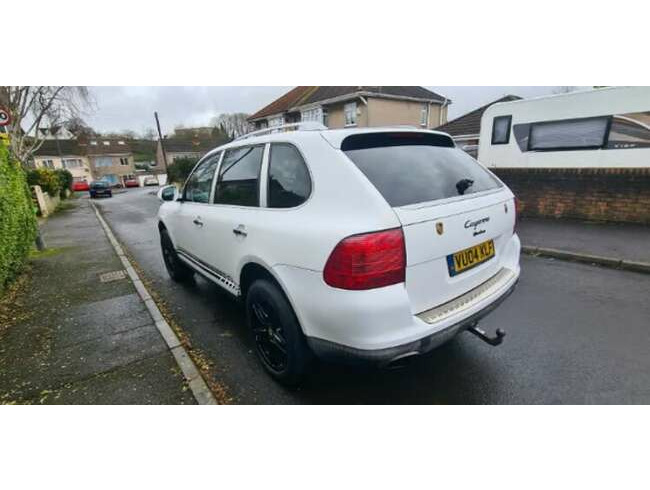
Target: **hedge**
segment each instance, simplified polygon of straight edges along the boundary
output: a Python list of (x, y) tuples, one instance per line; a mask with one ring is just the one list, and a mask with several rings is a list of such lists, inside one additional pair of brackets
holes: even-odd
[(43, 191), (48, 193), (52, 198), (59, 194), (62, 199), (66, 198), (65, 190), (71, 190), (73, 179), (72, 175), (68, 170), (62, 169), (53, 170), (46, 168), (39, 168), (37, 169), (29, 170), (27, 174), (27, 181), (30, 186), (39, 185)]
[(176, 158), (173, 163), (169, 165), (167, 170), (169, 182), (183, 184), (196, 164), (198, 160), (194, 158), (186, 157), (182, 157), (180, 158)]
[(36, 236), (37, 225), (30, 191), (27, 185), (25, 174), (19, 163), (9, 156), (7, 149), (0, 145), (0, 292), (19, 273), (26, 261), (28, 255)]

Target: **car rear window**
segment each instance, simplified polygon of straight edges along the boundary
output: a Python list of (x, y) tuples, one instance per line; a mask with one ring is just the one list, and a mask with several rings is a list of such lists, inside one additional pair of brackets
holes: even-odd
[(432, 133), (369, 133), (349, 136), (343, 141), (341, 148), (354, 164), (358, 167), (392, 207), (398, 207), (475, 193), (500, 187), (501, 183), (471, 157), (461, 150), (456, 148), (449, 137)]

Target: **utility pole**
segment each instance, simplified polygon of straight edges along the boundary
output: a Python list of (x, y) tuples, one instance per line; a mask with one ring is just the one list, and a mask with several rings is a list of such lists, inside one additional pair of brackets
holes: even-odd
[(163, 162), (166, 175), (168, 171), (167, 164), (167, 160), (166, 153), (164, 145), (163, 137), (161, 131), (158, 114), (157, 112), (154, 112), (155, 119), (157, 127), (158, 134), (159, 136), (159, 140), (161, 147), (163, 158)]

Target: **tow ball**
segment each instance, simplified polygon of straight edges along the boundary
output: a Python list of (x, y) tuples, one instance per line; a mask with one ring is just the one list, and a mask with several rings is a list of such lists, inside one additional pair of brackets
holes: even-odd
[(490, 337), (485, 331), (478, 327), (478, 323), (473, 323), (467, 330), (476, 336), (483, 341), (493, 346), (497, 346), (501, 344), (507, 332), (499, 328), (496, 331), (494, 337)]

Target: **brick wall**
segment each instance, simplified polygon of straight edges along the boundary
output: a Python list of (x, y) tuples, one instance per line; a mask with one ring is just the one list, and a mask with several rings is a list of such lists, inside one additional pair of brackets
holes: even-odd
[(543, 168), (533, 169), (511, 168), (491, 169), (508, 185), (519, 199), (521, 215), (535, 217), (575, 218), (593, 220), (650, 224), (650, 168), (616, 169), (585, 168), (581, 169), (555, 169)]

